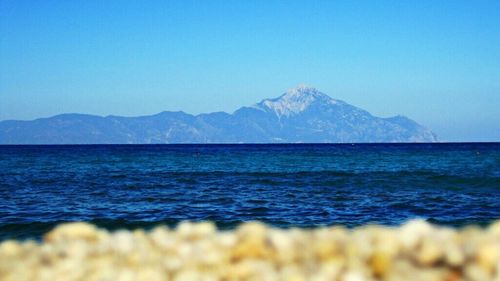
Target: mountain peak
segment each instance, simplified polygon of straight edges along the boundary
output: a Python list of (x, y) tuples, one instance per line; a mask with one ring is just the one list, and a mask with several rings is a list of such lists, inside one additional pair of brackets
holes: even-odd
[(317, 89), (311, 86), (309, 86), (305, 84), (300, 84), (295, 87), (288, 90), (287, 93), (288, 94), (293, 94), (306, 93), (310, 93), (319, 92)]
[(337, 101), (331, 98), (327, 95), (317, 90), (316, 88), (300, 84), (294, 88), (290, 89), (279, 97), (272, 99), (266, 99), (255, 105), (258, 108), (267, 111), (272, 111), (279, 117), (285, 116), (287, 117), (301, 112), (307, 109), (312, 103), (319, 101), (324, 103), (335, 104)]

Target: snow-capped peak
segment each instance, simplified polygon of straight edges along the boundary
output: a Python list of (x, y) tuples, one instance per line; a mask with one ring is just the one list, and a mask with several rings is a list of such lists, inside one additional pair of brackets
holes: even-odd
[(301, 112), (308, 108), (313, 102), (320, 101), (326, 103), (335, 104), (336, 100), (332, 99), (327, 95), (319, 91), (313, 87), (311, 87), (301, 84), (294, 88), (290, 89), (285, 93), (279, 97), (274, 99), (266, 99), (256, 105), (257, 108), (271, 110), (275, 112), (278, 117), (285, 116), (290, 116)]

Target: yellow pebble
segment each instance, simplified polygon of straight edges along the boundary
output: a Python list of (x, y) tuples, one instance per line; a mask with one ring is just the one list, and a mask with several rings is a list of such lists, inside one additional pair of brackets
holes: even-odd
[(81, 222), (77, 222), (75, 223), (71, 223), (60, 225), (50, 232), (44, 237), (44, 241), (51, 242), (59, 240), (69, 240), (69, 239), (73, 240), (77, 239), (90, 240), (96, 240), (98, 236), (97, 229), (92, 225), (87, 223)]

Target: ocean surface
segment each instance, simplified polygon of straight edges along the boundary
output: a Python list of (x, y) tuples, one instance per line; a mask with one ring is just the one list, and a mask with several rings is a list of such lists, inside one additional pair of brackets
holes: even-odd
[(64, 146), (0, 146), (0, 240), (11, 238), (38, 238), (59, 223), (67, 221), (89, 221), (109, 229), (151, 227), (160, 224), (174, 225), (183, 220), (199, 221), (208, 220), (216, 222), (219, 227), (231, 228), (244, 221), (258, 220), (280, 227), (300, 226), (305, 227), (338, 224), (350, 227), (368, 223), (397, 225), (413, 218), (422, 218), (437, 224), (456, 226), (475, 224), (483, 225), (500, 218), (500, 143), (468, 143), (463, 144), (311, 144), (241, 145), (106, 145)]

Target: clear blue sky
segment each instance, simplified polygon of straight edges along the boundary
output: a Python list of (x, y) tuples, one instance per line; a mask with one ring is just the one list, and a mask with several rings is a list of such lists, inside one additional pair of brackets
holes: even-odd
[(278, 96), (289, 88), (301, 83), (313, 86), (335, 98), (341, 99), (382, 117), (403, 114), (434, 130), (443, 141), (500, 141), (500, 1), (232, 1), (88, 1), (48, 1), (0, 0), (0, 119), (31, 119), (69, 112), (128, 116), (152, 114), (166, 110), (182, 110), (193, 114), (216, 111), (232, 112), (240, 106), (252, 104), (266, 98)]

